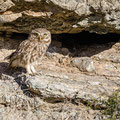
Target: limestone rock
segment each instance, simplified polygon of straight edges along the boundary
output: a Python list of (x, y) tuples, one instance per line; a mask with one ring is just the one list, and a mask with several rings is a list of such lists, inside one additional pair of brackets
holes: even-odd
[(11, 0), (0, 0), (0, 12), (5, 12), (6, 11), (15, 5)]
[(14, 21), (18, 18), (22, 16), (22, 14), (20, 13), (12, 13), (10, 14), (0, 15), (0, 22), (2, 23), (6, 23)]
[[(78, 105), (75, 105), (71, 103), (65, 102), (65, 100), (64, 99), (64, 103), (50, 104), (42, 100), (40, 96), (37, 96), (33, 93), (28, 90), (24, 83), (24, 80), (26, 80), (26, 77), (30, 78), (30, 76), (18, 75), (17, 77), (15, 73), (13, 76), (14, 77), (4, 74), (3, 74), (1, 79), (0, 80), (0, 119), (11, 120), (11, 117), (13, 120), (17, 118), (19, 120), (25, 119), (26, 120), (30, 120), (32, 119), (37, 120), (41, 119), (42, 120), (51, 120), (55, 119), (60, 120), (64, 118), (64, 119), (71, 118), (77, 118), (75, 119), (84, 118), (81, 120), (89, 120), (87, 119), (92, 120), (99, 114), (99, 118), (100, 117), (100, 113), (91, 109), (89, 109), (82, 104)], [(51, 88), (53, 87), (52, 85), (50, 89), (50, 87), (46, 90), (48, 90), (48, 93), (52, 93), (51, 94), (51, 98), (54, 97), (62, 91), (58, 92), (58, 89), (61, 89), (56, 87), (55, 89)], [(43, 97), (44, 98), (44, 88), (46, 86), (43, 81), (42, 86), (38, 87), (43, 89)], [(54, 90), (57, 90), (55, 96), (52, 96)], [(63, 91), (64, 91), (64, 86), (62, 87)], [(56, 98), (59, 100), (60, 98), (61, 97)], [(51, 92), (49, 91), (51, 89), (52, 90)], [(36, 81), (36, 83), (38, 82), (40, 81)], [(35, 84), (32, 86), (35, 88), (34, 86)], [(66, 90), (68, 89), (66, 88), (65, 88)], [(65, 94), (63, 93), (62, 93), (63, 95)], [(38, 86), (40, 85), (39, 83)]]
[(76, 67), (81, 71), (86, 72), (94, 72), (95, 71), (95, 67), (92, 59), (88, 57), (82, 57), (78, 58), (74, 58), (72, 61), (72, 65)]
[[(5, 1), (1, 0), (0, 3), (0, 31), (13, 31), (23, 33), (28, 33), (33, 29), (37, 27), (44, 27), (51, 31), (53, 33), (77, 33), (82, 31), (82, 30), (99, 33), (100, 34), (104, 34), (110, 32), (116, 33), (120, 33), (120, 4), (119, 0), (113, 0), (109, 1), (105, 0), (91, 0), (87, 1), (83, 0), (82, 1), (78, 0), (43, 0), (45, 1), (39, 0), (40, 1), (32, 0), (18, 0), (20, 1), (15, 0), (11, 1), (12, 0), (7, 0)], [(4, 15), (8, 10), (12, 12), (8, 15)]]
[[(26, 77), (22, 76), (17, 78), (18, 79), (21, 81), (22, 80), (25, 78), (25, 83), (24, 83), (28, 88), (31, 92), (32, 91), (38, 95), (42, 96), (43, 99), (49, 102), (53, 102), (52, 103), (59, 101), (63, 101), (62, 102), (66, 99), (68, 99), (82, 101), (86, 102), (89, 101), (89, 103), (103, 106), (105, 105), (101, 102), (104, 101), (105, 101), (109, 98), (108, 97), (112, 95), (114, 91), (119, 89), (119, 85), (118, 79), (114, 80), (114, 82), (109, 82), (110, 80), (102, 76), (91, 76), (80, 74), (61, 73), (46, 71), (41, 71), (43, 72), (39, 75), (33, 76), (28, 76)], [(96, 101), (96, 103), (93, 102)]]

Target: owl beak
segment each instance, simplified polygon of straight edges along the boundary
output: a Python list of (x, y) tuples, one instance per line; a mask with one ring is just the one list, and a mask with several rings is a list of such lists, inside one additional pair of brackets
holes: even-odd
[(39, 37), (40, 42), (41, 41), (41, 37)]

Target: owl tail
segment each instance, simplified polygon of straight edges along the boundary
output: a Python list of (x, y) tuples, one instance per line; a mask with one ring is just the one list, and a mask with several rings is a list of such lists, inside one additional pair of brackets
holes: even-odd
[[(15, 60), (11, 58), (14, 56), (15, 52), (14, 52), (8, 56), (3, 59), (5, 60), (9, 60), (8, 68), (12, 69), (11, 68), (12, 62)], [(11, 61), (11, 59), (12, 59), (12, 60)]]
[(3, 59), (5, 60), (9, 60), (14, 56), (15, 52), (14, 52), (8, 56)]

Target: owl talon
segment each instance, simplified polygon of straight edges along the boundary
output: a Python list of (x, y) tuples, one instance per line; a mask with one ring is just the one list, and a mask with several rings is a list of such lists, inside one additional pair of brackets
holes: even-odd
[(33, 74), (28, 72), (24, 73), (27, 75), (33, 76)]
[(36, 75), (36, 72), (33, 66), (28, 65), (26, 69), (27, 73), (27, 74), (32, 76)]
[(31, 75), (34, 76), (38, 74), (34, 73)]
[(34, 66), (31, 65), (30, 68), (33, 74), (36, 74), (36, 70), (35, 70)]
[(26, 73), (26, 75), (34, 76), (38, 74), (36, 73)]

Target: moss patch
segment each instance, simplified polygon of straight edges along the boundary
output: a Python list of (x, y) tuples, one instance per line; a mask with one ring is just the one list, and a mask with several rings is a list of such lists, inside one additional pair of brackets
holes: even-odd
[(112, 97), (109, 98), (107, 102), (105, 102), (107, 108), (108, 109), (104, 110), (104, 115), (108, 117), (107, 118), (106, 120), (120, 120), (120, 90), (116, 92), (115, 92)]

